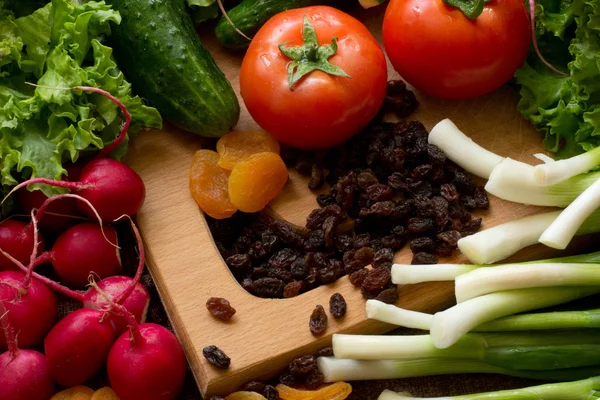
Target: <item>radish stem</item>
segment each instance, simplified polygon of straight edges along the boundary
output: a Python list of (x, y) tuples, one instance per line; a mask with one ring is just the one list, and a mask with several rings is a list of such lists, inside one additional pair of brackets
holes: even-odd
[(428, 138), (428, 142), (437, 146), (445, 153), (448, 158), (467, 171), (477, 176), (488, 179), (492, 171), (504, 158), (483, 148), (477, 144), (470, 138), (460, 131), (452, 121), (448, 119), (444, 119), (432, 128)]
[(12, 328), (8, 320), (8, 311), (4, 304), (4, 300), (0, 299), (0, 320), (2, 328), (5, 338), (8, 349), (13, 359), (19, 354), (19, 350), (17, 344), (16, 337)]
[(131, 283), (127, 289), (116, 299), (116, 303), (120, 305), (126, 300), (133, 291), (138, 283), (142, 275), (145, 264), (145, 254), (143, 242), (141, 235), (139, 231), (132, 218), (125, 215), (126, 216), (119, 217), (116, 221), (120, 220), (122, 218), (127, 217), (130, 222), (132, 230), (136, 239), (137, 244), (138, 248), (138, 266), (135, 274)]

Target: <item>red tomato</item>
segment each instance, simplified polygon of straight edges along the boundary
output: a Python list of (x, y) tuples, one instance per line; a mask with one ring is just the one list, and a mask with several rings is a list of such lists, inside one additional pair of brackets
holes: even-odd
[(486, 4), (481, 15), (474, 20), (468, 19), (459, 9), (447, 5), (441, 0), (391, 0), (387, 8), (383, 25), (383, 35), (385, 48), (392, 64), (398, 73), (409, 83), (423, 93), (446, 99), (463, 99), (475, 97), (493, 91), (508, 81), (525, 60), (530, 44), (530, 23), (523, 0), (492, 0)]
[[(303, 149), (328, 148), (342, 143), (366, 126), (377, 113), (385, 95), (387, 76), (386, 62), (382, 49), (364, 25), (344, 12), (324, 5), (285, 11), (271, 18), (254, 37), (244, 58), (240, 73), (241, 95), (249, 112), (259, 125), (281, 142)], [(327, 60), (332, 64), (339, 67), (352, 78), (337, 76), (316, 70), (305, 75), (291, 90), (288, 81), (288, 66), (293, 60), (279, 51), (278, 44), (288, 43), (285, 47), (303, 45), (303, 16), (307, 16), (316, 33), (319, 45), (330, 45), (334, 36), (338, 38), (336, 52)]]

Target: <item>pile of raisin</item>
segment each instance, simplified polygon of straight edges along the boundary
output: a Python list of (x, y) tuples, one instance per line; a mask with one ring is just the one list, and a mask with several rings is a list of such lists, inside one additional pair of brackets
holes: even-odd
[[(460, 238), (475, 233), (480, 227), (482, 219), (472, 219), (472, 210), (489, 208), (488, 197), (483, 187), (475, 183), (471, 177), (447, 158), (437, 146), (427, 143), (428, 131), (417, 121), (390, 123), (375, 121), (343, 145), (318, 156), (314, 153), (287, 148), (282, 154), (283, 160), (301, 174), (310, 176), (309, 187), (316, 190), (328, 184), (328, 192), (317, 196), (319, 207), (308, 215), (305, 228), (296, 229), (289, 224), (260, 214), (236, 213), (233, 217), (222, 220), (207, 219), (216, 243), (233, 274), (246, 290), (259, 297), (276, 298), (294, 297), (320, 285), (331, 283), (347, 274), (352, 284), (360, 288), (364, 297), (394, 303), (398, 296), (397, 288), (391, 281), (390, 271), (395, 252), (408, 244), (413, 254), (412, 264), (438, 263), (438, 258), (452, 255)], [(394, 111), (406, 116), (417, 106), (415, 97), (399, 80), (389, 83), (384, 112)], [(346, 227), (350, 220), (352, 228), (346, 231), (337, 228), (343, 223)]]

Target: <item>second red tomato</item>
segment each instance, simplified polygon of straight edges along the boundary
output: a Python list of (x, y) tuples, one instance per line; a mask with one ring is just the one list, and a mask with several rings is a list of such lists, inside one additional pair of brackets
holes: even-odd
[[(342, 11), (327, 6), (316, 6), (282, 12), (269, 20), (254, 37), (244, 58), (240, 73), (241, 95), (250, 114), (261, 127), (283, 143), (303, 149), (328, 148), (342, 143), (365, 127), (377, 113), (385, 95), (387, 72), (385, 57), (381, 48), (369, 31), (362, 23)], [(302, 72), (300, 63), (291, 71), (293, 76), (288, 76), (288, 71), (295, 58), (300, 59), (316, 58), (319, 62), (326, 61), (324, 68), (331, 72), (317, 69), (307, 73), (291, 85), (290, 79)], [(313, 46), (309, 43), (312, 35), (317, 35)]]

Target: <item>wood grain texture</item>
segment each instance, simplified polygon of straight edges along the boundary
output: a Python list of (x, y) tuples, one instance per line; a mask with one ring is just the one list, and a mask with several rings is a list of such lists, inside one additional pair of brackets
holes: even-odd
[[(260, 299), (249, 294), (236, 282), (216, 249), (203, 216), (188, 191), (188, 175), (192, 154), (203, 146), (203, 139), (168, 127), (163, 130), (143, 133), (132, 142), (128, 161), (141, 175), (147, 185), (147, 200), (137, 219), (147, 247), (147, 263), (177, 334), (184, 346), (190, 364), (203, 395), (227, 394), (249, 379), (272, 376), (294, 357), (312, 352), (329, 344), (333, 333), (382, 333), (391, 330), (391, 326), (366, 319), (363, 299), (359, 290), (353, 287), (345, 276), (332, 285), (323, 286), (292, 299)], [(414, 118), (422, 121), (428, 129), (444, 118), (450, 118), (479, 144), (502, 155), (529, 162), (535, 161), (531, 154), (541, 151), (541, 137), (516, 111), (518, 95), (506, 87), (475, 100), (450, 102), (419, 96), (420, 106)], [(304, 225), (308, 212), (317, 207), (315, 196), (307, 187), (305, 178), (291, 171), (289, 184), (271, 205), (272, 211), (293, 224)], [(452, 285), (444, 283), (401, 286), (400, 306), (430, 313), (453, 304)], [(330, 317), (326, 334), (317, 339), (308, 330), (309, 315), (317, 304), (322, 304), (327, 310), (329, 298), (335, 292), (341, 292), (349, 304), (347, 316), (339, 322)], [(482, 214), (485, 228), (537, 212), (539, 208), (515, 204), (492, 198), (490, 210)], [(209, 32), (203, 40), (239, 94), (238, 73), (242, 55), (225, 53), (216, 45)], [(205, 301), (212, 296), (227, 298), (237, 311), (231, 322), (225, 323), (212, 319), (205, 307)], [(216, 345), (232, 358), (230, 370), (220, 371), (209, 365), (202, 355), (202, 349), (209, 345)], [(374, 10), (362, 11), (359, 18), (369, 26), (379, 40), (383, 7)], [(540, 246), (534, 246), (519, 253), (513, 260), (554, 255)], [(237, 130), (257, 128), (242, 103), (242, 114)], [(409, 263), (411, 255), (407, 248), (396, 254), (396, 262)], [(447, 262), (463, 262), (464, 258), (457, 256)], [(398, 78), (390, 67), (390, 78)]]

